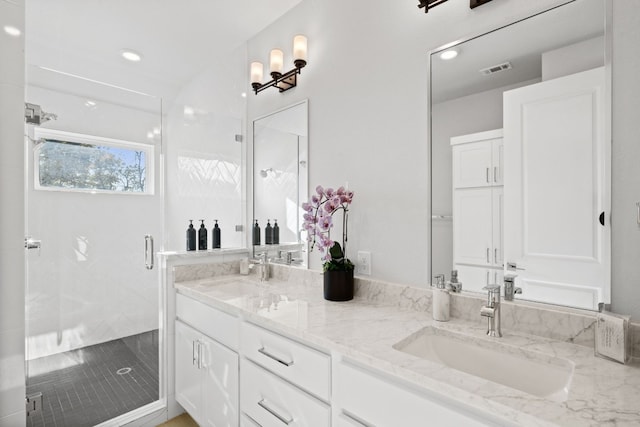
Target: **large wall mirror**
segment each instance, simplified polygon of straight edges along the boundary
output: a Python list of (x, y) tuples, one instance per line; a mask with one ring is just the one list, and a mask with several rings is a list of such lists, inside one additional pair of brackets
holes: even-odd
[(534, 16), (472, 39), (451, 44), (430, 54), (432, 214), (432, 275), (457, 270), (465, 291), (480, 292), (487, 284), (503, 284), (505, 275), (515, 276), (516, 298), (595, 310), (599, 303), (609, 303), (611, 290), (610, 271), (610, 70), (607, 52), (607, 0), (575, 0)]
[[(254, 211), (253, 222), (249, 230), (250, 238), (254, 235), (256, 222), (260, 230), (260, 238), (259, 242), (252, 239), (254, 255), (266, 252), (272, 261), (295, 265), (306, 266), (308, 261), (305, 240), (301, 232), (302, 218), (301, 203), (308, 199), (308, 101), (305, 100), (257, 119), (253, 121), (253, 201)], [(278, 239), (270, 238), (277, 223)]]

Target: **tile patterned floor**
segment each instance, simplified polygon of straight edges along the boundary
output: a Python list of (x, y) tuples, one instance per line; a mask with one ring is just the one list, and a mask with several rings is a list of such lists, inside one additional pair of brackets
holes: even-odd
[[(40, 413), (27, 417), (27, 427), (87, 427), (95, 425), (157, 400), (159, 396), (158, 374), (159, 370), (158, 351), (158, 330), (149, 332), (42, 358), (32, 360), (28, 362), (29, 376), (27, 390), (27, 395), (39, 392), (43, 394), (43, 409)], [(117, 374), (121, 368), (132, 368), (129, 372)]]

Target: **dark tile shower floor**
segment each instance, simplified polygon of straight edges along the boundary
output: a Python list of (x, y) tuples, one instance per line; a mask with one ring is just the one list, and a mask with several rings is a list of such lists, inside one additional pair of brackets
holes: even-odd
[[(43, 408), (41, 412), (27, 417), (27, 427), (87, 427), (95, 425), (157, 400), (159, 396), (158, 330), (152, 331), (29, 361), (28, 366), (30, 376), (27, 382), (27, 394), (43, 393)], [(131, 368), (128, 372), (121, 368)]]

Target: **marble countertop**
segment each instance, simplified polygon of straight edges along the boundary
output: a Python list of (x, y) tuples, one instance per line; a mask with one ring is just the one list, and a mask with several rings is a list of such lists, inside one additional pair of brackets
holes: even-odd
[[(175, 288), (181, 294), (192, 297), (206, 304), (328, 351), (336, 351), (357, 362), (457, 400), (473, 408), (503, 418), (506, 424), (529, 426), (640, 426), (640, 362), (624, 365), (595, 357), (592, 348), (546, 338), (522, 334), (509, 330), (509, 325), (503, 323), (503, 338), (490, 338), (485, 335), (486, 329), (475, 323), (453, 318), (446, 323), (433, 321), (429, 312), (401, 309), (396, 306), (357, 298), (349, 302), (331, 302), (323, 299), (321, 286), (316, 279), (283, 280), (273, 279), (262, 284), (248, 276), (224, 276), (176, 283)], [(539, 354), (541, 358), (554, 357), (571, 361), (575, 366), (568, 398), (565, 402), (556, 402), (538, 397), (395, 350), (392, 346), (412, 334), (428, 326), (465, 335), (471, 340), (499, 340), (499, 346), (511, 346), (516, 351), (523, 348), (528, 356)]]

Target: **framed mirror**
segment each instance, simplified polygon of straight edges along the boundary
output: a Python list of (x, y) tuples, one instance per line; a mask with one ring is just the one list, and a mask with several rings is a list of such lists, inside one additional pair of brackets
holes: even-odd
[(607, 57), (607, 0), (575, 0), (491, 32), (459, 42), (451, 43), (430, 53), (431, 156), (432, 210), (431, 235), (431, 276), (457, 270), (464, 291), (479, 292), (488, 284), (503, 284), (506, 276), (515, 282), (514, 292), (506, 295), (506, 299), (515, 298), (596, 310), (599, 303), (610, 303), (611, 192), (610, 175), (610, 66)]
[(301, 233), (302, 217), (301, 203), (308, 199), (308, 100), (300, 102), (256, 119), (253, 124), (253, 220), (249, 230), (254, 256), (265, 252), (272, 261), (286, 264), (308, 266), (306, 238)]

